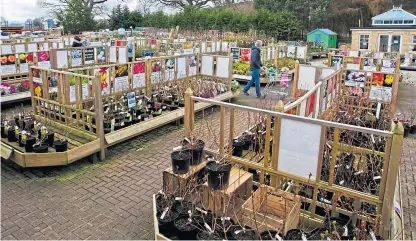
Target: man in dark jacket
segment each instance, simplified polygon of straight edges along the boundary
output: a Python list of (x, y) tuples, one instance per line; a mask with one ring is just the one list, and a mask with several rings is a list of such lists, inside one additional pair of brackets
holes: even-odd
[(79, 36), (75, 36), (74, 39), (73, 44), (72, 42), (72, 47), (82, 47), (82, 43), (80, 38)]
[(255, 83), (256, 93), (257, 98), (261, 98), (260, 87), (260, 70), (263, 66), (261, 62), (260, 55), (260, 49), (259, 49), (262, 45), (262, 41), (258, 40), (257, 40), (252, 48), (251, 53), (250, 66), (250, 70), (252, 75), (252, 79), (247, 84), (244, 88), (243, 91), (247, 96), (248, 94), (249, 96), (248, 91), (253, 84), (253, 82)]

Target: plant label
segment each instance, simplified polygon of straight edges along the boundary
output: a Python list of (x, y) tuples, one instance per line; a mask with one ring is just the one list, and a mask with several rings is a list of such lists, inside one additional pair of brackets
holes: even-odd
[(283, 240), (277, 232), (275, 237), (276, 239), (276, 240), (280, 241), (284, 241)]
[(160, 218), (160, 219), (164, 219), (165, 216), (169, 209), (169, 207), (167, 207), (163, 212)]
[(302, 234), (302, 239), (303, 241), (307, 241), (306, 235), (303, 233)]
[(344, 226), (344, 229), (343, 236), (348, 236), (348, 227), (346, 226)]
[(174, 146), (173, 151), (178, 151), (182, 149), (182, 146), (177, 146), (179, 147), (175, 147)]
[(381, 103), (379, 102), (377, 103), (376, 118), (379, 119), (380, 115), (381, 107)]
[(373, 143), (375, 143), (374, 135), (372, 134), (371, 133), (371, 138)]
[(206, 223), (204, 223), (204, 225), (211, 234), (213, 231), (210, 226)]

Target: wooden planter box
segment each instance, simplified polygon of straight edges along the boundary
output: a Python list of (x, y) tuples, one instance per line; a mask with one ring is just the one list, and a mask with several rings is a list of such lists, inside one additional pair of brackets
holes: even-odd
[(258, 228), (260, 232), (268, 230), (276, 230), (286, 234), (287, 231), (291, 229), (296, 229), (299, 223), (300, 213), (300, 197), (283, 191), (274, 189), (269, 187), (261, 186), (253, 194), (243, 205), (242, 209), (243, 215), (243, 221), (249, 226), (253, 228), (259, 227)]

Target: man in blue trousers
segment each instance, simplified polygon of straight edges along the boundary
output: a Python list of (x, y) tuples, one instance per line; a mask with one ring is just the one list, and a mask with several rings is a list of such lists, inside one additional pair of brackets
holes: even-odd
[(247, 96), (248, 94), (249, 96), (248, 91), (253, 84), (253, 82), (255, 83), (256, 93), (257, 98), (261, 98), (260, 87), (260, 70), (263, 66), (261, 62), (260, 55), (260, 49), (258, 49), (262, 46), (262, 42), (261, 40), (257, 40), (252, 48), (251, 52), (250, 65), (250, 70), (252, 75), (252, 79), (247, 84), (244, 88), (243, 91)]

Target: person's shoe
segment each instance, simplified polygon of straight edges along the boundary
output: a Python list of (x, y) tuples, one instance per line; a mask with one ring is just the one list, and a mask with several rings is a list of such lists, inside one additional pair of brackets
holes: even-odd
[(256, 98), (261, 98), (261, 96), (256, 96)]
[(248, 95), (250, 94), (244, 91), (243, 92), (246, 96), (250, 96)]

